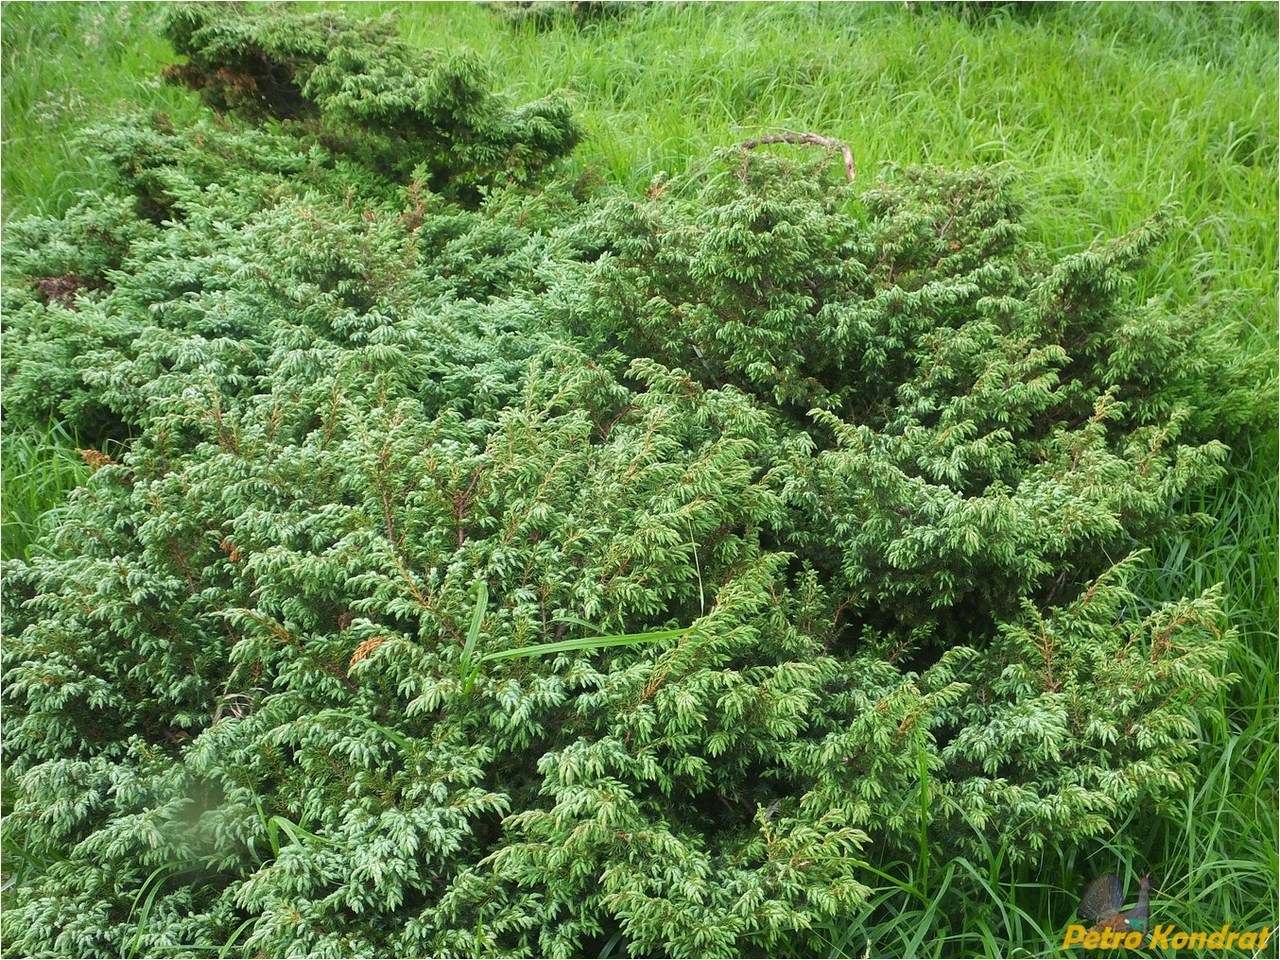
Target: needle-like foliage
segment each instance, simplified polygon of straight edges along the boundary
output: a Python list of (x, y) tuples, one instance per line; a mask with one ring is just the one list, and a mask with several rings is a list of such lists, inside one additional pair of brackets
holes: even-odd
[(1256, 372), (1239, 366), (1225, 332), (1175, 304), (1133, 302), (1126, 277), (1159, 240), (1164, 212), (1113, 242), (1058, 260), (1025, 238), (1016, 183), (988, 171), (893, 170), (860, 192), (824, 168), (734, 153), (631, 199), (530, 184), (577, 136), (561, 107), (503, 105), (466, 60), (412, 56), (385, 25), (183, 6), (172, 10), (170, 36), (188, 61), (171, 74), (201, 87), (219, 119), (181, 130), (163, 118), (99, 130), (98, 149), (119, 167), (117, 193), (86, 198), (64, 218), (14, 223), (5, 245), (4, 417), (13, 424), (58, 417), (84, 437), (116, 438), (30, 561), (5, 566), (4, 759), (15, 806), (3, 825), (17, 881), (1, 920), (7, 950), (36, 955), (578, 956), (620, 939), (634, 955), (748, 955), (822, 949), (815, 930), (856, 914), (877, 881), (868, 857), (977, 858), (994, 837), (1017, 835), (1016, 860), (1112, 833), (1118, 820), (1186, 788), (1198, 730), (1218, 723), (1232, 633), (1214, 589), (1151, 610), (1129, 588), (1142, 547), (1158, 531), (1199, 521), (1179, 505), (1220, 478), (1227, 440), (1267, 409)]

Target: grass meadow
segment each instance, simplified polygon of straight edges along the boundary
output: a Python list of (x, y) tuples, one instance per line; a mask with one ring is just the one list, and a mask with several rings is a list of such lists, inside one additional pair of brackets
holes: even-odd
[[(1020, 173), (1039, 239), (1059, 250), (1073, 250), (1130, 228), (1165, 203), (1176, 204), (1183, 221), (1143, 271), (1135, 296), (1155, 296), (1246, 321), (1241, 354), (1277, 352), (1277, 4), (1150, 3), (1001, 5), (904, 3), (651, 4), (582, 25), (565, 16), (543, 30), (479, 4), (343, 4), (364, 17), (395, 11), (404, 36), (422, 45), (476, 48), (489, 59), (499, 88), (522, 100), (559, 88), (571, 90), (589, 134), (571, 163), (571, 176), (591, 172), (625, 190), (640, 191), (660, 172), (679, 173), (719, 147), (786, 131), (815, 132), (852, 146), (860, 183), (870, 184), (883, 164), (1004, 165)], [(1079, 894), (1066, 871), (1154, 875), (1153, 920), (1187, 929), (1276, 927), (1278, 919), (1277, 431), (1237, 440), (1229, 480), (1193, 508), (1214, 517), (1201, 531), (1154, 544), (1144, 586), (1152, 603), (1223, 582), (1240, 639), (1230, 669), (1240, 678), (1228, 695), (1226, 728), (1201, 730), (1201, 780), (1153, 819), (1130, 816), (1122, 828), (1146, 861), (1125, 863), (1105, 844), (1047, 855), (1041, 864), (1011, 869), (1005, 856), (1018, 837), (992, 837), (986, 861), (934, 864), (926, 885), (907, 863), (871, 861), (882, 882), (862, 912), (824, 933), (831, 956), (1057, 956)], [(77, 133), (98, 117), (130, 105), (164, 109), (177, 119), (197, 113), (194, 97), (157, 80), (172, 54), (150, 25), (156, 10), (149, 4), (7, 3), (3, 7), (3, 218), (56, 214), (107, 177)], [(86, 474), (74, 449), (81, 442), (53, 423), (46, 432), (3, 437), (3, 555), (7, 559), (36, 552), (50, 514)], [(947, 888), (966, 876), (990, 895), (957, 913)]]

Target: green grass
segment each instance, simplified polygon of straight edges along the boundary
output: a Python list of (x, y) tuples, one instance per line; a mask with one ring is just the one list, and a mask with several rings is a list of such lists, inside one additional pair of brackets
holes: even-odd
[(79, 137), (84, 128), (112, 112), (138, 108), (169, 111), (176, 119), (197, 114), (197, 100), (189, 93), (163, 83), (159, 75), (163, 65), (173, 60), (172, 50), (153, 28), (154, 10), (150, 5), (126, 3), (34, 3), (9, 1), (0, 6), (0, 51), (3, 73), (2, 129), (4, 161), (0, 171), (5, 219), (28, 214), (58, 214), (72, 204), (78, 191), (103, 185), (108, 175)]
[(54, 423), (46, 431), (17, 433), (6, 431), (0, 444), (0, 548), (4, 559), (27, 557), (38, 548), (37, 541), (56, 519), (56, 508), (88, 474), (88, 468), (77, 451), (78, 441), (60, 424)]
[[(1277, 261), (1277, 8), (1275, 4), (1042, 4), (1025, 11), (968, 17), (922, 4), (658, 4), (580, 29), (567, 22), (549, 31), (512, 27), (479, 4), (348, 4), (362, 15), (397, 9), (405, 37), (431, 47), (472, 47), (488, 57), (500, 87), (521, 100), (563, 87), (574, 94), (589, 135), (572, 162), (572, 174), (591, 170), (629, 190), (642, 189), (657, 173), (684, 171), (718, 148), (786, 130), (817, 132), (851, 144), (864, 185), (887, 163), (1004, 164), (1021, 173), (1040, 238), (1057, 249), (1076, 249), (1129, 228), (1166, 202), (1176, 203), (1184, 220), (1141, 275), (1137, 294), (1211, 306), (1212, 315), (1242, 322), (1241, 352), (1276, 355)], [(1229, 481), (1191, 506), (1217, 518), (1211, 527), (1154, 545), (1143, 591), (1153, 603), (1225, 582), (1229, 609), (1241, 636), (1229, 668), (1241, 678), (1227, 697), (1228, 728), (1203, 731), (1199, 780), (1155, 819), (1134, 813), (1113, 845), (1047, 854), (1041, 863), (1010, 868), (1007, 848), (992, 847), (986, 862), (927, 863), (871, 863), (882, 883), (861, 915), (822, 933), (832, 956), (1061, 955), (1061, 936), (1087, 875), (1115, 869), (1129, 881), (1148, 868), (1156, 879), (1155, 919), (1189, 929), (1276, 926), (1277, 885), (1277, 443), (1274, 429), (1237, 442)], [(194, 110), (191, 96), (155, 83), (169, 52), (149, 28), (151, 5), (8, 4), (3, 7), (4, 115), (4, 216), (61, 212), (81, 189), (103, 186), (107, 175), (72, 136), (86, 122), (128, 103), (184, 115)], [(4, 437), (4, 557), (22, 556), (39, 533), (42, 513), (85, 475), (72, 441), (53, 428), (42, 436)], [(961, 885), (979, 894), (960, 901), (953, 893)]]

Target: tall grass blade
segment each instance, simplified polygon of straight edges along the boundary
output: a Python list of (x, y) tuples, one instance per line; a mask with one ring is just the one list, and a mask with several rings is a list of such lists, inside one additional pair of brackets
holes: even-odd
[(507, 659), (540, 657), (551, 654), (620, 646), (636, 646), (680, 637), (691, 631), (691, 626), (671, 629), (630, 634), (603, 635), (551, 642), (502, 651), (488, 653), (481, 658), (480, 663)]

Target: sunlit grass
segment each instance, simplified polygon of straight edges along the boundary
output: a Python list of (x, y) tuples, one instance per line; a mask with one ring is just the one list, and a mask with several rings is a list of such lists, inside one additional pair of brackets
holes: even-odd
[(76, 450), (78, 443), (61, 424), (53, 423), (44, 431), (20, 432), (6, 431), (0, 441), (0, 554), (5, 559), (24, 558), (56, 518), (55, 510), (88, 474), (88, 468)]
[(79, 190), (105, 185), (109, 174), (79, 137), (85, 126), (103, 119), (105, 114), (130, 108), (168, 111), (177, 118), (195, 111), (195, 97), (162, 82), (158, 73), (172, 58), (172, 50), (153, 28), (154, 5), (126, 3), (55, 3), (8, 2), (0, 6), (0, 65), (3, 71), (3, 161), (0, 170), (4, 219), (31, 213), (57, 214), (69, 207)]

